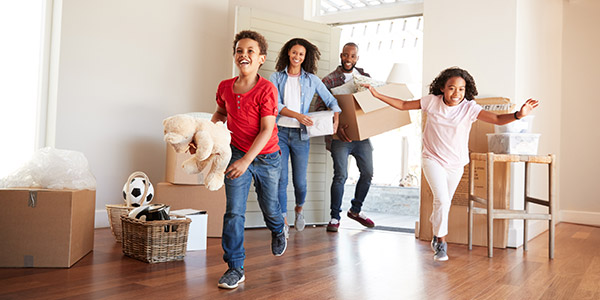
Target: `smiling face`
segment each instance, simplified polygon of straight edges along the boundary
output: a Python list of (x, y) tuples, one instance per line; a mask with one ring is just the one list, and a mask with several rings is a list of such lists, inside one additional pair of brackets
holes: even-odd
[(295, 68), (300, 68), (302, 63), (304, 62), (305, 57), (306, 53), (306, 49), (304, 46), (300, 45), (295, 45), (288, 50), (288, 54), (290, 62), (290, 67)]
[(351, 45), (348, 45), (344, 46), (341, 54), (340, 55), (342, 68), (345, 73), (349, 73), (352, 72), (358, 60), (358, 53), (357, 55), (358, 50), (357, 47)]
[(465, 93), (466, 89), (466, 83), (464, 79), (458, 75), (447, 80), (445, 84), (443, 89), (441, 89), (444, 97), (444, 102), (449, 106), (454, 106), (459, 104), (464, 98)]
[(258, 42), (249, 38), (245, 38), (238, 41), (235, 52), (235, 63), (239, 70), (241, 75), (250, 75), (254, 73), (258, 72), (259, 67), (265, 62), (266, 55), (260, 55), (260, 48)]

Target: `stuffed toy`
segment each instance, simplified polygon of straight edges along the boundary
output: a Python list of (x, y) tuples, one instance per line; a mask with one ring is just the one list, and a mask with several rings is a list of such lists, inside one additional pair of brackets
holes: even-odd
[[(163, 121), (164, 131), (164, 140), (173, 147), (175, 151), (179, 153), (188, 152), (192, 153), (192, 157), (183, 162), (182, 167), (186, 173), (191, 174), (203, 173), (206, 187), (212, 191), (218, 190), (223, 186), (224, 182), (225, 171), (231, 158), (230, 138), (230, 133), (224, 124), (221, 122), (214, 123), (209, 120), (197, 118), (186, 114), (179, 114), (167, 118)], [(190, 144), (196, 149), (190, 149)]]

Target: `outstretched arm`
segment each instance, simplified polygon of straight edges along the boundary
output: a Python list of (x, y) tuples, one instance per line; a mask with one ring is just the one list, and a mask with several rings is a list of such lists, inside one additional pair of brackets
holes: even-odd
[(369, 89), (369, 90), (374, 97), (379, 99), (384, 102), (393, 107), (400, 110), (412, 110), (421, 108), (420, 100), (416, 100), (408, 101), (400, 99), (387, 96), (379, 93), (375, 88), (368, 84), (364, 84), (363, 86)]
[[(515, 113), (500, 114), (496, 114), (488, 111), (482, 110), (479, 114), (477, 118), (478, 119), (488, 123), (499, 125), (504, 125), (512, 122), (516, 120)], [(520, 119), (528, 115), (535, 108), (539, 105), (539, 101), (532, 99), (528, 99), (522, 106), (520, 110), (516, 112), (516, 118)]]

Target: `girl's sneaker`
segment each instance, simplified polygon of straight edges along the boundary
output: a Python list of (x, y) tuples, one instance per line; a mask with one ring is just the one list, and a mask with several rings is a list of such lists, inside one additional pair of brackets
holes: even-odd
[(434, 256), (434, 260), (437, 261), (446, 261), (448, 260), (447, 251), (447, 243), (445, 242), (441, 242), (443, 243), (438, 243), (436, 249)]
[(434, 253), (436, 252), (436, 249), (438, 244), (438, 240), (437, 236), (434, 235), (432, 240), (431, 243), (431, 248)]

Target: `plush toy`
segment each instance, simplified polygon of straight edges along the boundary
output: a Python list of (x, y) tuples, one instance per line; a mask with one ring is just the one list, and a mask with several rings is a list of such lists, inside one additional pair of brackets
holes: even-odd
[[(195, 153), (187, 160), (183, 162), (182, 166), (185, 172), (189, 174), (197, 174), (202, 172), (204, 175), (205, 185), (209, 190), (214, 191), (220, 189), (224, 183), (224, 173), (231, 157), (230, 138), (230, 133), (224, 124), (221, 122), (214, 123), (209, 120), (198, 118), (184, 114), (179, 114), (169, 117), (163, 121), (164, 131), (164, 140), (172, 146), (176, 152), (180, 153), (190, 151), (189, 147), (192, 140), (195, 147)], [(193, 149), (190, 153), (194, 153)]]

